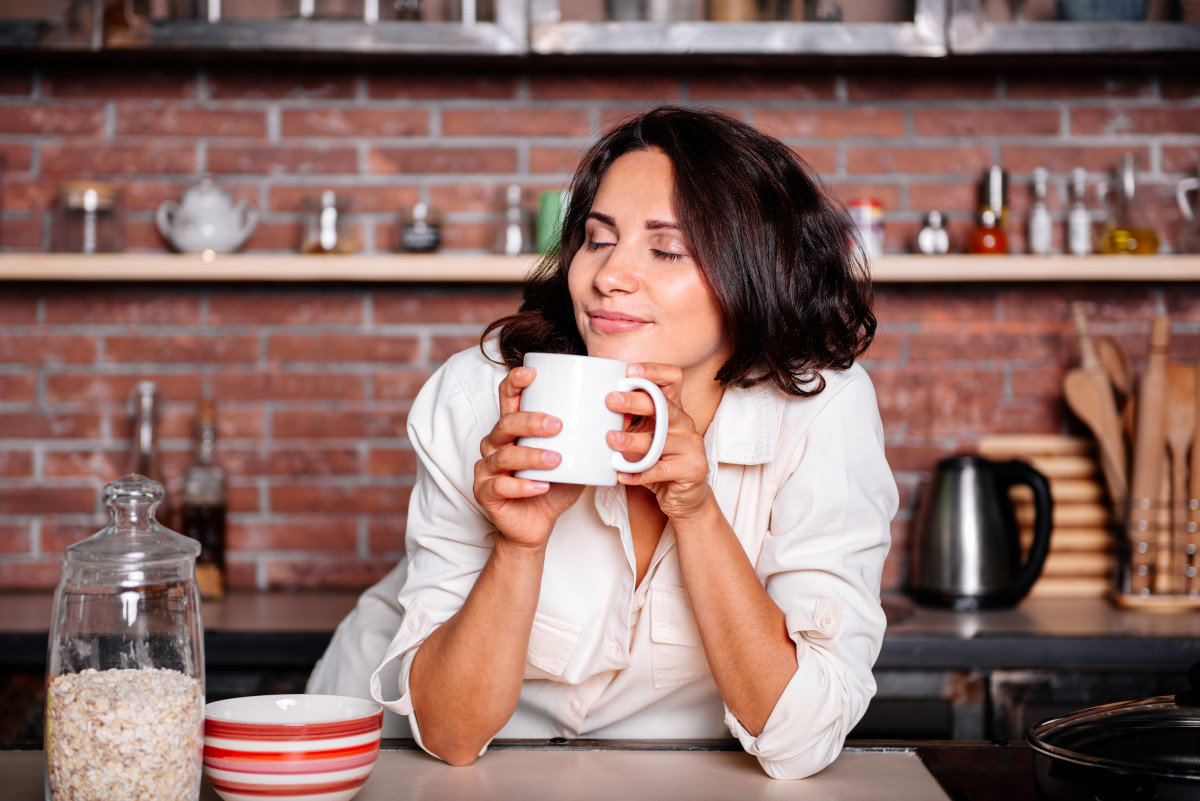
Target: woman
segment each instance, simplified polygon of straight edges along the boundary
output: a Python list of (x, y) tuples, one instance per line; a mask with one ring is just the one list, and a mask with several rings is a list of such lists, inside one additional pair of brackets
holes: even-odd
[[(702, 738), (735, 735), (771, 776), (796, 779), (819, 771), (834, 759), (876, 688), (870, 673), (886, 625), (877, 595), (897, 499), (870, 380), (855, 362), (875, 332), (868, 283), (845, 212), (825, 195), (786, 146), (729, 117), (705, 111), (661, 107), (618, 127), (586, 153), (574, 183), (560, 248), (528, 283), (521, 311), (490, 325), (482, 347), (452, 357), (421, 392), (409, 416), (409, 434), (421, 465), (409, 512), (407, 574), (398, 595), (399, 627), (371, 680), (373, 696), (407, 718), (421, 747), (452, 764), (472, 763), (493, 737)], [(618, 487), (585, 488), (516, 478), (513, 471), (557, 465), (559, 454), (515, 444), (519, 437), (553, 434), (559, 421), (519, 409), (521, 391), (535, 378), (521, 358), (534, 350), (617, 358), (662, 387), (670, 407), (668, 440), (660, 461), (642, 474), (621, 474)], [(607, 405), (635, 423), (608, 436), (610, 445), (633, 459), (648, 449), (653, 408), (645, 393), (610, 394)]]

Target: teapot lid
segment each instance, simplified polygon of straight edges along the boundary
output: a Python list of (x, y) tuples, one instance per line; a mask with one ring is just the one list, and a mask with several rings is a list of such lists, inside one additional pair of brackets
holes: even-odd
[(162, 484), (138, 474), (129, 474), (105, 486), (102, 497), (110, 515), (109, 525), (95, 534), (68, 547), (65, 552), (64, 563), (108, 563), (123, 569), (130, 569), (139, 565), (194, 561), (201, 551), (200, 542), (171, 531), (157, 522), (154, 512), (166, 495)]

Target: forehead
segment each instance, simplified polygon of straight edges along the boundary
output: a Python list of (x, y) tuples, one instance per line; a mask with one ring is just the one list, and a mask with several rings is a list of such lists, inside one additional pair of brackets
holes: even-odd
[(665, 198), (669, 205), (674, 187), (674, 170), (670, 159), (659, 149), (647, 149), (628, 152), (615, 159), (602, 176), (593, 205), (603, 202), (639, 200), (660, 202)]

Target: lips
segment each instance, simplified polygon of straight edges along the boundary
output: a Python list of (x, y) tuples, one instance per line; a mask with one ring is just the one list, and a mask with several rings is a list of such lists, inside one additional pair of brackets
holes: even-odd
[(603, 333), (619, 333), (632, 331), (648, 324), (649, 321), (624, 313), (607, 310), (593, 310), (588, 312), (588, 316), (593, 329)]

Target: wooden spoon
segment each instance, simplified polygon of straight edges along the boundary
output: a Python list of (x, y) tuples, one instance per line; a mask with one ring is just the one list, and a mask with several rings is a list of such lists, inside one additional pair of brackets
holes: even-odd
[(1114, 508), (1121, 509), (1127, 496), (1128, 488), (1125, 445), (1112, 385), (1099, 359), (1095, 345), (1089, 334), (1085, 312), (1081, 303), (1077, 302), (1071, 305), (1079, 341), (1082, 366), (1068, 370), (1063, 383), (1064, 397), (1069, 407), (1091, 430), (1096, 438), (1100, 463)]
[(1115, 337), (1108, 335), (1101, 335), (1094, 338), (1095, 347), (1099, 358), (1114, 388), (1118, 392), (1122, 399), (1128, 399), (1134, 392), (1134, 378), (1131, 363), (1125, 348)]
[(1171, 498), (1170, 530), (1160, 535), (1157, 559), (1155, 592), (1184, 594), (1186, 581), (1185, 564), (1179, 560), (1186, 554), (1189, 451), (1195, 434), (1197, 411), (1197, 370), (1190, 365), (1168, 364), (1167, 432), (1167, 446), (1170, 454)]

